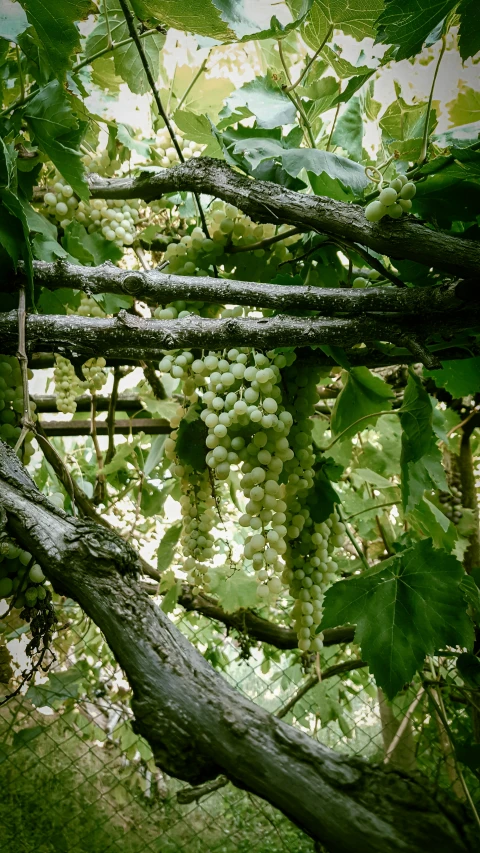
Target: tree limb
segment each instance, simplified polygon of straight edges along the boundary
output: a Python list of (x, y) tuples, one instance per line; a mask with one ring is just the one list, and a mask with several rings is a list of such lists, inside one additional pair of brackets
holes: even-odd
[[(248, 635), (251, 639), (270, 644), (281, 650), (297, 649), (298, 645), (297, 633), (292, 629), (285, 628), (259, 616), (254, 611), (247, 609), (241, 609), (229, 613), (223, 610), (216, 601), (204, 593), (194, 594), (191, 586), (184, 584), (177, 602), (188, 611), (194, 611), (208, 618), (221, 622), (229, 628)], [(354, 636), (355, 630), (354, 626), (344, 626), (332, 629), (326, 629), (323, 633), (325, 646), (351, 642)]]
[(149, 741), (158, 764), (169, 774), (198, 785), (224, 774), (235, 784), (267, 800), (335, 853), (420, 853), (432, 848), (438, 853), (463, 853), (474, 848), (474, 840), (466, 810), (438, 792), (434, 796), (427, 780), (418, 779), (353, 758), (341, 756), (274, 717), (229, 686), (140, 588), (135, 574), (141, 569), (138, 557), (128, 543), (102, 527), (68, 516), (40, 493), (11, 449), (0, 441), (0, 497), (11, 534), (35, 557), (56, 589), (76, 600), (103, 632), (133, 691), (132, 705), (136, 730)]
[(208, 194), (235, 205), (257, 222), (284, 223), (306, 230), (315, 230), (367, 246), (377, 252), (395, 258), (411, 260), (464, 277), (475, 275), (480, 267), (480, 245), (475, 242), (427, 228), (410, 216), (400, 220), (372, 224), (366, 221), (362, 207), (326, 198), (293, 191), (269, 181), (254, 180), (240, 174), (221, 161), (206, 157), (192, 160), (174, 167), (134, 178), (104, 179), (95, 174), (89, 178), (92, 198), (119, 199), (141, 198), (150, 201), (161, 198), (166, 193), (188, 191)]
[[(102, 356), (137, 360), (160, 358), (163, 351), (182, 348), (219, 349), (235, 346), (252, 346), (261, 350), (284, 346), (308, 347), (322, 345), (333, 345), (348, 347), (371, 341), (389, 341), (394, 343), (408, 335), (424, 340), (430, 335), (470, 330), (480, 325), (480, 308), (440, 314), (395, 315), (394, 322), (388, 316), (362, 315), (352, 318), (298, 318), (280, 314), (269, 318), (244, 318), (210, 319), (192, 315), (181, 320), (147, 320), (122, 311), (114, 318), (89, 318), (76, 315), (29, 315), (26, 326), (28, 352), (48, 350), (63, 353), (76, 353), (89, 357), (98, 355), (100, 339)], [(16, 352), (16, 311), (0, 315), (0, 337), (4, 353)]]
[[(132, 271), (121, 269), (108, 262), (98, 267), (84, 267), (61, 262), (52, 263), (34, 261), (34, 283), (53, 291), (62, 288), (78, 289), (90, 295), (109, 293), (134, 296), (138, 299), (163, 304), (177, 300), (192, 300), (222, 304), (227, 303), (270, 308), (285, 312), (289, 309), (318, 311), (327, 316), (338, 314), (356, 315), (369, 312), (409, 314), (455, 311), (473, 303), (478, 306), (480, 297), (476, 282), (462, 280), (454, 284), (425, 288), (408, 288), (376, 287), (363, 289), (349, 288), (320, 288), (307, 286), (270, 284), (199, 276), (178, 276), (153, 270), (145, 271)], [(0, 287), (5, 290), (11, 283), (6, 280)]]

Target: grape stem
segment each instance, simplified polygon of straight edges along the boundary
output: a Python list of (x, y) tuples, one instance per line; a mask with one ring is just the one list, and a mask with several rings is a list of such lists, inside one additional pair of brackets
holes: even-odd
[(25, 287), (21, 286), (19, 293), (18, 314), (18, 347), (17, 356), (20, 366), (22, 380), (23, 402), (23, 412), (21, 432), (14, 448), (14, 452), (18, 453), (28, 433), (32, 430), (34, 426), (31, 414), (29, 396), (28, 371), (28, 359), (26, 351), (26, 298)]
[(233, 245), (224, 250), (230, 254), (235, 254), (245, 252), (254, 251), (266, 248), (276, 243), (284, 240), (292, 236), (302, 233), (300, 228), (294, 228), (283, 232), (249, 245), (237, 246)]
[(446, 34), (442, 34), (442, 45), (436, 65), (431, 86), (428, 103), (422, 140), (422, 144), (420, 154), (416, 165), (420, 165), (425, 161), (427, 154), (429, 134), (429, 126), (434, 90), (441, 62), (446, 50)]
[(290, 73), (284, 57), (283, 49), (281, 39), (277, 41), (279, 52), (279, 56), (289, 85), (286, 89), (282, 87), (282, 91), (285, 93), (296, 109), (301, 117), (304, 133), (306, 133), (311, 148), (316, 148), (315, 141), (312, 128), (308, 118), (302, 105), (301, 100), (296, 98), (292, 93), (292, 89), (295, 88), (291, 83)]
[(340, 519), (344, 524), (346, 533), (359, 557), (365, 569), (368, 570), (370, 567), (364, 554), (356, 539), (350, 529), (349, 524), (345, 522), (342, 511), (339, 504), (336, 507), (336, 512)]
[(295, 89), (301, 82), (311, 67), (314, 62), (320, 54), (332, 35), (333, 29), (333, 24), (328, 30), (326, 35), (320, 46), (313, 55), (307, 63), (296, 81), (292, 83), (287, 87), (282, 87), (285, 93), (287, 94)]

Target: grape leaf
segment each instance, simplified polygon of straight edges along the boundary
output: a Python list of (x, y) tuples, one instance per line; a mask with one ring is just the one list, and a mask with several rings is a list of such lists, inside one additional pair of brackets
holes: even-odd
[(421, 458), (416, 461), (406, 461), (403, 457), (403, 445), (402, 449), (401, 468), (402, 480), (402, 499), (404, 510), (407, 514), (413, 510), (423, 497), (425, 490), (439, 489), (445, 491), (449, 490), (444, 468), (443, 469), (441, 451), (437, 445), (435, 436), (431, 434), (429, 446)]
[(442, 361), (442, 368), (434, 370), (424, 370), (424, 375), (429, 376), (433, 379), (437, 387), (444, 387), (455, 398), (466, 396), (470, 394), (474, 394), (480, 391), (480, 356), (467, 359), (463, 359), (458, 361)]
[(472, 653), (462, 653), (457, 658), (457, 667), (460, 674), (467, 684), (475, 689), (480, 688), (480, 660)]
[(179, 540), (182, 530), (182, 522), (178, 521), (170, 525), (164, 534), (160, 542), (157, 552), (157, 567), (158, 571), (162, 572), (169, 568), (173, 559), (175, 548)]
[[(386, 110), (379, 123), (384, 143), (391, 151), (396, 150), (401, 152), (403, 159), (416, 159), (420, 152), (428, 108), (427, 102), (408, 104), (397, 91), (397, 98)], [(429, 116), (429, 133), (433, 131), (436, 121), (435, 111), (431, 110)]]
[(137, 17), (142, 21), (148, 21), (154, 23), (161, 23), (167, 26), (178, 30), (197, 34), (221, 41), (228, 41), (235, 40), (235, 34), (222, 19), (218, 10), (211, 0), (189, 0), (189, 2), (178, 2), (178, 0), (131, 0), (131, 4)]
[(175, 121), (179, 129), (185, 133), (188, 139), (194, 140), (198, 143), (208, 146), (203, 150), (203, 156), (210, 156), (219, 158), (223, 157), (221, 148), (213, 133), (212, 125), (209, 119), (204, 115), (199, 115), (183, 110), (176, 110), (174, 117)]
[[(343, 440), (350, 438), (370, 424), (374, 424), (377, 419), (375, 413), (391, 409), (393, 393), (391, 387), (380, 378), (372, 374), (367, 367), (356, 367), (343, 374), (344, 386), (336, 400), (331, 419), (331, 428), (334, 436), (344, 432)], [(361, 418), (365, 418), (359, 424), (355, 423)]]
[(448, 645), (470, 648), (473, 640), (473, 626), (467, 615), (460, 585), (465, 572), (456, 558), (434, 549), (429, 538), (357, 576), (336, 583), (326, 592), (324, 615), (320, 630), (348, 623), (356, 624), (355, 641), (361, 645), (362, 656), (369, 664), (378, 684), (390, 699), (394, 697), (422, 666), (426, 655), (431, 654)]
[(187, 413), (180, 422), (176, 442), (176, 454), (180, 462), (185, 465), (190, 466), (196, 471), (202, 471), (206, 470), (207, 466), (205, 459), (206, 455), (205, 443), (208, 430), (204, 422), (200, 418), (201, 404), (195, 404), (189, 408)]
[(11, 2), (11, 0), (2, 0), (0, 11), (0, 37), (10, 42), (18, 43), (18, 36), (22, 34), (30, 25), (23, 9), (18, 2)]
[(479, 137), (475, 124), (480, 121), (480, 92), (476, 89), (471, 88), (460, 82), (459, 92), (458, 96), (453, 100), (446, 104), (450, 121), (453, 125), (465, 125), (474, 124), (475, 130), (475, 138)]
[(459, 50), (461, 57), (464, 61), (468, 58), (473, 56), (480, 51), (480, 7), (477, 0), (462, 0), (457, 10), (460, 15), (459, 42)]
[(236, 35), (238, 42), (253, 39), (264, 39), (283, 36), (301, 24), (312, 5), (313, 0), (301, 0), (293, 21), (280, 21), (277, 16), (287, 11), (279, 8), (278, 0), (264, 0), (260, 3), (252, 3), (248, 0), (212, 0), (215, 6), (219, 10), (222, 19)]
[[(129, 87), (134, 94), (144, 94), (151, 89), (136, 45), (131, 42), (115, 49), (113, 53), (115, 72)], [(162, 33), (153, 33), (142, 39), (142, 46), (154, 79), (158, 79), (160, 68), (160, 57), (166, 36)], [(108, 30), (106, 20), (102, 16), (88, 37), (85, 52), (87, 58), (108, 47)], [(117, 43), (129, 38), (129, 29), (121, 12), (112, 11), (109, 15), (109, 25), (112, 40)]]
[(352, 36), (358, 40), (375, 35), (375, 22), (383, 6), (383, 0), (316, 0), (305, 23), (302, 28), (302, 36), (310, 48), (317, 50), (323, 43), (329, 31), (334, 28), (339, 29), (346, 35)]
[(363, 149), (364, 120), (359, 97), (352, 97), (349, 101), (344, 109), (340, 112), (332, 137), (332, 142), (347, 151), (354, 160), (359, 161), (362, 159)]
[(404, 402), (398, 412), (403, 431), (402, 440), (402, 462), (417, 461), (428, 451), (431, 442), (433, 415), (431, 400), (422, 383), (421, 379), (410, 370), (406, 389), (404, 395)]
[(245, 107), (248, 111), (247, 115), (254, 115), (260, 128), (274, 128), (289, 124), (294, 124), (296, 119), (296, 108), (273, 80), (270, 73), (263, 77), (258, 77), (236, 90), (227, 98), (226, 103), (220, 114), (221, 119), (237, 116), (236, 120), (245, 117)]
[(79, 147), (86, 125), (78, 121), (73, 111), (69, 100), (61, 84), (55, 80), (44, 86), (24, 108), (24, 115), (37, 144), (46, 155), (50, 158), (61, 174), (83, 200), (88, 200), (89, 194), (88, 185), (84, 176), (84, 170)]
[(241, 608), (252, 608), (258, 606), (258, 596), (257, 592), (258, 586), (256, 579), (253, 575), (247, 575), (243, 570), (237, 570), (227, 578), (222, 567), (216, 567), (208, 571), (211, 578), (211, 589), (214, 594), (220, 598), (223, 609), (227, 612), (233, 612)]
[(89, 0), (20, 0), (27, 14), (28, 19), (35, 29), (42, 48), (55, 75), (63, 80), (70, 63), (72, 54), (80, 49), (80, 33), (74, 22), (84, 20), (90, 15), (98, 11), (95, 5)]
[(384, 10), (380, 15), (377, 22), (378, 28), (376, 42), (398, 46), (395, 55), (395, 60), (408, 59), (420, 52), (424, 43), (435, 28), (457, 4), (458, 0), (386, 0)]
[[(295, 148), (287, 151), (281, 155), (282, 165), (286, 172), (294, 177), (298, 176), (302, 169), (306, 169), (310, 176), (326, 176), (339, 182), (344, 188), (349, 189), (358, 194), (368, 185), (369, 181), (362, 166), (349, 159), (330, 152), (307, 148)], [(317, 186), (314, 179), (312, 185), (317, 192)]]
[(416, 506), (413, 512), (408, 515), (408, 520), (414, 529), (418, 530), (427, 537), (431, 537), (434, 547), (442, 549), (450, 554), (457, 540), (457, 530), (455, 526), (434, 503), (424, 497)]

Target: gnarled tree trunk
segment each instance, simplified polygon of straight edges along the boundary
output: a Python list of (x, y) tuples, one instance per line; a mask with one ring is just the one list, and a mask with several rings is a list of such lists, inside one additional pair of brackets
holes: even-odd
[(467, 813), (462, 806), (431, 790), (426, 780), (335, 753), (256, 706), (227, 684), (140, 588), (136, 575), (141, 565), (133, 549), (115, 534), (101, 526), (66, 515), (41, 495), (11, 449), (0, 441), (0, 499), (8, 529), (38, 560), (55, 588), (76, 600), (102, 631), (132, 687), (136, 730), (149, 741), (159, 766), (169, 774), (192, 783), (204, 782), (223, 773), (236, 785), (265, 798), (332, 853), (420, 853), (464, 853), (475, 848)]

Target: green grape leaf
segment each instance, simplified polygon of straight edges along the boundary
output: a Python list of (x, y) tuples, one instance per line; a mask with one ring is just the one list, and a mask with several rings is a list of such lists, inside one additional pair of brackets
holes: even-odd
[(206, 470), (207, 466), (205, 459), (206, 457), (206, 447), (205, 443), (208, 430), (204, 422), (200, 418), (201, 404), (195, 404), (189, 408), (187, 413), (181, 420), (178, 429), (175, 452), (181, 464), (192, 467), (197, 472)]
[(130, 0), (135, 13), (140, 20), (155, 23), (161, 23), (171, 28), (204, 36), (221, 41), (230, 41), (235, 40), (235, 33), (222, 19), (218, 10), (211, 0), (189, 0), (189, 2), (178, 2), (178, 0)]
[(188, 139), (207, 146), (203, 152), (203, 156), (210, 156), (220, 158), (223, 156), (221, 148), (213, 132), (213, 127), (209, 119), (204, 115), (199, 115), (183, 110), (177, 110), (174, 115), (174, 119), (179, 129), (185, 133)]
[(465, 599), (472, 609), (473, 616), (477, 624), (480, 624), (480, 590), (472, 575), (465, 575), (460, 585)]
[[(480, 121), (480, 92), (476, 89), (467, 86), (461, 82), (459, 88), (459, 95), (454, 99), (446, 104), (450, 121), (454, 125), (468, 125), (472, 124), (474, 128), (476, 127), (476, 123)], [(478, 138), (478, 130), (475, 129), (475, 140)]]
[(364, 118), (359, 97), (352, 97), (349, 101), (344, 109), (340, 112), (332, 137), (332, 142), (336, 145), (347, 151), (350, 156), (357, 161), (362, 161), (363, 149)]
[[(380, 378), (372, 374), (367, 367), (356, 367), (343, 374), (344, 386), (336, 400), (331, 419), (332, 434), (336, 436), (345, 431), (341, 439), (351, 438), (367, 426), (376, 423), (379, 412), (391, 409), (393, 393), (391, 387)], [(361, 422), (357, 424), (359, 418), (365, 418)]]
[(395, 484), (378, 473), (368, 468), (363, 468), (359, 467), (354, 469), (351, 473), (359, 479), (361, 483), (368, 483), (379, 489), (390, 488), (394, 488)]
[(0, 38), (5, 39), (18, 45), (18, 37), (27, 30), (30, 24), (24, 11), (18, 2), (12, 2), (12, 0), (2, 0), (0, 11)]
[(172, 562), (174, 555), (176, 546), (180, 538), (182, 530), (182, 522), (178, 521), (170, 525), (164, 534), (160, 542), (157, 552), (157, 567), (158, 571), (162, 572), (169, 568)]
[(86, 125), (78, 121), (71, 107), (70, 101), (59, 81), (51, 81), (37, 93), (33, 99), (24, 107), (24, 115), (37, 144), (57, 168), (63, 177), (72, 187), (82, 200), (88, 200), (89, 194), (79, 147)]
[(480, 660), (472, 653), (462, 653), (457, 658), (457, 667), (460, 674), (466, 683), (471, 687), (476, 689), (480, 688)]
[(460, 15), (459, 42), (459, 50), (462, 60), (472, 57), (480, 51), (480, 7), (477, 0), (462, 0), (457, 10)]
[(222, 19), (236, 35), (237, 41), (244, 41), (252, 39), (262, 39), (283, 37), (294, 28), (298, 27), (305, 18), (314, 0), (301, 0), (292, 21), (281, 21), (276, 17), (280, 13), (278, 0), (264, 0), (260, 3), (253, 4), (248, 0), (211, 0), (219, 11)]
[(434, 370), (424, 370), (424, 376), (430, 376), (438, 387), (444, 387), (455, 398), (463, 397), (480, 391), (480, 356), (467, 359), (463, 359), (456, 361), (442, 361), (442, 368)]
[(115, 262), (119, 261), (123, 256), (122, 250), (113, 242), (105, 239), (102, 234), (98, 233), (89, 234), (83, 225), (77, 222), (73, 221), (65, 228), (62, 240), (63, 247), (70, 255), (73, 263), (75, 263), (75, 259), (85, 266), (98, 266), (108, 260)]
[(435, 28), (457, 4), (458, 0), (386, 0), (384, 9), (378, 19), (377, 42), (398, 46), (395, 55), (395, 60), (407, 59), (414, 56), (420, 52), (424, 43)]
[(257, 593), (258, 585), (256, 578), (252, 575), (248, 575), (239, 568), (228, 577), (225, 576), (224, 568), (216, 567), (209, 570), (209, 574), (211, 577), (211, 591), (220, 599), (223, 609), (228, 613), (233, 612), (241, 608), (253, 608), (258, 606), (258, 597)]
[(163, 597), (161, 604), (161, 609), (164, 613), (168, 613), (172, 612), (177, 604), (179, 595), (180, 588), (180, 584), (178, 582), (174, 582), (170, 587)]
[(274, 128), (289, 124), (294, 124), (296, 120), (296, 108), (269, 74), (263, 77), (258, 77), (236, 90), (227, 98), (226, 103), (220, 114), (220, 119), (236, 117), (235, 121), (250, 115), (254, 115), (260, 128)]
[(147, 160), (150, 156), (150, 143), (135, 138), (133, 129), (128, 125), (118, 123), (115, 129), (117, 140), (130, 151), (135, 151)]
[[(134, 94), (144, 94), (151, 89), (136, 45), (131, 42), (115, 49), (113, 53), (115, 72), (129, 87)], [(155, 80), (159, 77), (161, 51), (165, 41), (165, 35), (161, 33), (153, 33), (142, 39), (142, 46), (148, 61), (150, 69)], [(108, 28), (105, 20), (102, 16), (87, 38), (85, 53), (87, 58), (108, 47)], [(129, 30), (121, 11), (114, 10), (109, 15), (109, 25), (112, 40), (117, 43), (129, 38)]]
[(330, 516), (334, 509), (335, 505), (340, 503), (339, 495), (331, 483), (330, 473), (334, 473), (337, 468), (343, 470), (340, 466), (336, 466), (331, 459), (323, 458), (317, 466), (313, 486), (309, 491), (306, 503), (310, 511), (310, 515), (313, 521), (318, 524), (324, 521)]
[(80, 50), (80, 34), (75, 22), (84, 20), (90, 15), (98, 12), (97, 7), (89, 0), (21, 0), (29, 21), (35, 29), (38, 39), (52, 69), (57, 77), (63, 80), (70, 65), (72, 54)]
[(410, 370), (406, 389), (404, 395), (404, 401), (402, 406), (398, 411), (403, 431), (402, 438), (402, 459), (404, 463), (411, 461), (416, 462), (427, 452), (430, 446), (432, 435), (433, 412), (430, 398), (424, 387), (420, 378)]
[(79, 662), (65, 671), (55, 672), (50, 672), (45, 682), (41, 684), (31, 684), (26, 695), (27, 699), (37, 707), (47, 706), (56, 709), (60, 708), (63, 703), (69, 700), (77, 699), (84, 693), (83, 682), (88, 675), (82, 662)]
[(145, 463), (144, 470), (144, 474), (147, 478), (152, 473), (164, 456), (164, 446), (166, 435), (158, 435), (153, 438), (150, 450)]
[(335, 72), (340, 79), (345, 79), (360, 75), (368, 75), (375, 70), (366, 65), (359, 66), (353, 64), (327, 45), (322, 51), (322, 55)]
[(431, 540), (426, 539), (357, 576), (336, 583), (326, 592), (321, 630), (348, 623), (356, 624), (355, 641), (361, 645), (362, 657), (368, 662), (378, 684), (390, 699), (394, 697), (422, 666), (426, 655), (433, 654), (447, 645), (471, 648), (473, 637), (473, 625), (467, 615), (460, 584), (464, 575), (463, 567), (454, 556), (433, 549)]
[(408, 520), (414, 529), (419, 531), (426, 536), (432, 539), (434, 547), (445, 550), (448, 554), (452, 551), (458, 538), (457, 534), (457, 530), (455, 526), (434, 503), (423, 497), (412, 512), (408, 515)]
[(404, 510), (407, 514), (412, 511), (418, 503), (422, 500), (425, 490), (439, 489), (445, 491), (449, 490), (444, 469), (442, 463), (442, 454), (436, 443), (435, 435), (431, 434), (429, 447), (418, 461), (406, 461), (403, 457), (403, 445), (402, 449), (401, 468), (402, 480), (402, 501)]
[[(382, 133), (383, 142), (393, 154), (394, 150), (399, 151), (404, 159), (416, 159), (420, 152), (428, 108), (427, 102), (408, 104), (397, 91), (397, 98), (385, 111), (379, 123)], [(436, 121), (435, 109), (430, 111), (429, 118), (429, 134), (433, 131)]]
[(360, 194), (369, 183), (362, 166), (347, 158), (325, 151), (308, 148), (295, 148), (284, 152), (281, 156), (282, 165), (286, 172), (296, 178), (301, 170), (305, 169), (308, 173), (314, 189), (316, 192), (315, 176), (322, 177), (326, 176), (334, 181), (338, 181), (344, 188), (352, 190), (355, 194)]
[(131, 440), (122, 444), (118, 445), (115, 454), (110, 462), (104, 466), (102, 470), (104, 475), (107, 476), (123, 469), (127, 469), (130, 462), (130, 456), (134, 455), (136, 446), (140, 440), (138, 436), (134, 436)]
[(316, 0), (302, 27), (302, 36), (309, 47), (315, 51), (323, 44), (329, 32), (334, 29), (340, 29), (345, 35), (349, 35), (360, 41), (365, 37), (373, 37), (375, 33), (375, 22), (383, 6), (383, 0)]
[(28, 224), (22, 204), (19, 199), (11, 189), (6, 187), (0, 190), (0, 243), (9, 254), (16, 269), (19, 258), (23, 260), (28, 281), (30, 298), (34, 305), (33, 265), (33, 261)]

